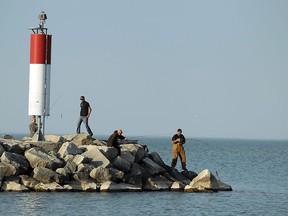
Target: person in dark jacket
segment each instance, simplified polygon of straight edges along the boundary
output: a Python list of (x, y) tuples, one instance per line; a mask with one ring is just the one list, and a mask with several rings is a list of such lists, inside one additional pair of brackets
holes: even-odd
[(36, 132), (37, 132), (38, 128), (38, 126), (36, 122), (36, 116), (33, 115), (31, 118), (31, 121), (29, 125), (30, 135), (31, 139)]
[(120, 129), (116, 130), (115, 130), (112, 135), (108, 138), (107, 145), (109, 147), (113, 147), (117, 149), (118, 150), (118, 154), (120, 157), (121, 151), (120, 146), (118, 142), (118, 139), (122, 140), (126, 140), (126, 138), (122, 135), (123, 131)]
[(185, 171), (187, 171), (186, 164), (186, 158), (185, 151), (183, 145), (185, 144), (186, 140), (183, 134), (181, 129), (178, 129), (176, 134), (172, 137), (172, 146), (173, 144), (172, 153), (172, 161), (171, 166), (174, 168), (176, 166), (178, 157), (179, 156), (181, 160), (182, 169)]
[(90, 102), (85, 101), (85, 97), (83, 96), (81, 96), (80, 99), (81, 100), (80, 107), (81, 108), (80, 113), (80, 117), (77, 124), (77, 128), (76, 130), (77, 134), (80, 134), (80, 128), (83, 121), (85, 125), (88, 133), (92, 138), (93, 134), (93, 133), (90, 128), (88, 122), (88, 120), (92, 111), (92, 109), (89, 103)]

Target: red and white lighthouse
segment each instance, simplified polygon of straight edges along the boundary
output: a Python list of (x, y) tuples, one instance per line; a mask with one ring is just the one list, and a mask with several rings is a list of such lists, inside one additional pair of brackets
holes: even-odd
[[(29, 85), (29, 109), (28, 114), (31, 116), (36, 116), (37, 118), (38, 130), (33, 137), (32, 140), (39, 141), (44, 139), (45, 117), (50, 115), (50, 92), (51, 70), (51, 53), (52, 35), (48, 35), (47, 32), (48, 28), (44, 28), (44, 24), (47, 17), (43, 10), (38, 17), (40, 21), (39, 26), (40, 27), (30, 28), (33, 32), (30, 36), (30, 62)], [(41, 129), (43, 125), (43, 134)]]

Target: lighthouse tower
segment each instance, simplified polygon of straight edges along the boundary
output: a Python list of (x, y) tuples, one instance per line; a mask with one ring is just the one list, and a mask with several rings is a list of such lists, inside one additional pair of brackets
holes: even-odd
[(39, 26), (28, 28), (33, 31), (30, 37), (30, 59), (29, 82), (29, 109), (28, 114), (31, 116), (36, 116), (36, 122), (38, 126), (38, 130), (37, 131), (32, 138), (33, 141), (44, 141), (45, 123), (45, 117), (50, 115), (50, 97), (51, 61), (51, 49), (52, 35), (47, 35), (48, 28), (45, 28), (44, 26), (47, 16), (43, 10), (38, 16), (39, 20)]

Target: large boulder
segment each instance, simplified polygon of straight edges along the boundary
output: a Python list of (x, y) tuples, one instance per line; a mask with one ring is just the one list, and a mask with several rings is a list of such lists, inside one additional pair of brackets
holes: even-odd
[(225, 183), (218, 179), (217, 180), (219, 187), (218, 191), (232, 191), (233, 190), (231, 186), (231, 185)]
[(185, 187), (186, 186), (182, 183), (178, 181), (177, 181), (173, 182), (173, 183), (170, 189), (172, 191), (183, 191)]
[(62, 144), (58, 142), (59, 143), (56, 143), (48, 141), (39, 141), (35, 142), (31, 141), (27, 143), (29, 143), (32, 147), (39, 147), (43, 149), (47, 152), (52, 152), (50, 151), (57, 152), (58, 152)]
[(192, 181), (195, 177), (197, 177), (198, 174), (196, 172), (192, 171), (182, 171), (181, 174), (184, 175), (184, 176)]
[(113, 182), (109, 181), (102, 183), (100, 188), (100, 192), (138, 192), (142, 191), (142, 188), (137, 186), (123, 183), (117, 184)]
[(64, 166), (64, 163), (55, 155), (52, 152), (48, 153), (44, 150), (40, 148), (35, 147), (26, 151), (25, 154), (26, 159), (28, 160), (32, 168), (41, 167), (50, 168), (48, 169), (56, 170), (56, 169)]
[(51, 182), (53, 183), (45, 183), (47, 184), (41, 183), (37, 184), (34, 188), (35, 191), (40, 192), (49, 192), (62, 191), (66, 191), (66, 189), (62, 186), (55, 182)]
[(166, 172), (166, 170), (162, 167), (160, 166), (152, 160), (150, 158), (146, 157), (142, 160), (141, 164), (148, 172), (150, 175), (154, 175), (159, 174)]
[(76, 136), (77, 138), (78, 134), (70, 134), (66, 135), (61, 136), (67, 141), (72, 141)]
[(33, 178), (45, 184), (52, 183), (54, 182), (62, 184), (64, 181), (62, 175), (61, 175), (57, 173), (52, 170), (42, 167), (36, 167), (33, 171)]
[(157, 152), (152, 152), (150, 155), (149, 153), (149, 157), (156, 163), (160, 166), (164, 168), (166, 167), (166, 166), (162, 159)]
[(89, 173), (95, 168), (97, 167), (92, 164), (90, 164), (82, 163), (78, 165), (77, 168), (77, 172), (85, 172)]
[(90, 159), (90, 162), (94, 162), (92, 163), (96, 166), (100, 166), (105, 168), (111, 166), (110, 163), (110, 162), (101, 152), (97, 147), (98, 146), (91, 146), (87, 151), (82, 154), (82, 156), (86, 157)]
[(73, 179), (80, 182), (87, 182), (91, 180), (90, 175), (89, 177), (89, 173), (85, 172), (76, 172), (78, 173), (74, 173), (72, 177), (72, 179)]
[(0, 139), (1, 144), (2, 146), (7, 152), (14, 153), (18, 154), (23, 155), (25, 150), (26, 150), (26, 146), (22, 141), (9, 139)]
[(138, 144), (124, 144), (120, 145), (121, 149), (121, 154), (123, 150), (124, 151), (129, 151), (135, 158), (135, 162), (137, 163), (141, 162), (143, 158), (147, 156), (147, 154), (145, 150), (144, 151), (144, 147)]
[(90, 177), (94, 179), (99, 183), (104, 183), (102, 182), (110, 181), (112, 177), (112, 175), (110, 173), (108, 168), (98, 167), (96, 168), (94, 168), (90, 173)]
[(121, 151), (121, 157), (125, 160), (132, 164), (135, 162), (135, 158), (134, 154), (133, 156), (131, 152), (127, 151), (123, 151), (125, 150)]
[(64, 137), (55, 135), (45, 135), (45, 141), (49, 141), (55, 143), (64, 143), (66, 140)]
[(67, 155), (73, 155), (82, 154), (82, 150), (79, 149), (74, 143), (70, 142), (65, 142), (61, 147), (58, 152), (59, 155), (63, 158)]
[(104, 156), (110, 161), (111, 161), (117, 157), (118, 155), (118, 151), (117, 149), (113, 147), (101, 146), (97, 146), (97, 147)]
[(4, 152), (1, 157), (1, 161), (4, 162), (8, 163), (12, 165), (16, 168), (16, 175), (21, 174), (22, 174), (28, 171), (30, 166), (29, 167), (29, 163), (26, 160), (22, 155), (20, 155), (13, 153), (8, 152)]
[(161, 176), (151, 177), (146, 181), (146, 182), (143, 187), (143, 190), (152, 191), (157, 191), (170, 190), (170, 189), (172, 185), (174, 183), (168, 180), (163, 176), (159, 175)]
[(75, 156), (72, 161), (73, 162), (77, 165), (80, 165), (82, 163), (88, 163), (89, 162), (89, 158), (85, 157), (82, 155), (75, 155)]
[(111, 180), (114, 182), (119, 183), (125, 181), (123, 180), (124, 176), (124, 172), (114, 168), (109, 168), (109, 172), (112, 176)]
[(20, 177), (20, 183), (24, 185), (26, 187), (30, 189), (34, 190), (35, 186), (40, 183), (38, 182), (40, 181), (38, 181), (33, 178), (26, 175), (22, 175), (18, 176)]
[(93, 192), (97, 190), (98, 188), (97, 184), (93, 182), (89, 181), (81, 181), (81, 185), (82, 191), (89, 192)]
[(213, 174), (207, 169), (204, 170), (198, 174), (198, 176), (193, 179), (190, 184), (185, 187), (184, 191), (187, 192), (217, 192), (219, 189), (219, 185), (217, 180)]
[(2, 190), (8, 192), (6, 191), (21, 192), (29, 192), (30, 190), (26, 187), (25, 186), (13, 181), (4, 181), (3, 185), (2, 186)]
[(124, 172), (125, 173), (129, 172), (130, 168), (131, 168), (131, 164), (127, 161), (122, 158), (123, 157), (117, 156), (112, 162), (112, 164), (120, 170)]
[(1, 142), (0, 143), (0, 158), (2, 155), (6, 150), (2, 147)]
[(8, 163), (4, 162), (0, 162), (0, 172), (5, 176), (11, 176), (15, 175), (17, 171), (16, 172), (16, 168), (12, 165)]
[(166, 169), (169, 175), (175, 179), (181, 182), (186, 185), (190, 184), (191, 180), (185, 176), (176, 169), (171, 167), (166, 166)]
[(78, 146), (84, 145), (88, 145), (93, 144), (91, 143), (95, 140), (88, 135), (89, 134), (82, 133), (80, 134), (79, 134), (75, 137), (73, 138), (72, 142)]
[(139, 165), (135, 163), (134, 163), (131, 168), (129, 172), (124, 175), (124, 181), (129, 184), (136, 185), (134, 186), (141, 187), (142, 189), (143, 183), (144, 182), (146, 182), (150, 177), (150, 175), (146, 172), (144, 168)]

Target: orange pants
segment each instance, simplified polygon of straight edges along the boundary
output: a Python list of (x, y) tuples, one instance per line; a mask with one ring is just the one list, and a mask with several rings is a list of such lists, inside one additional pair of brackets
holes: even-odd
[(183, 147), (183, 145), (179, 144), (173, 144), (172, 153), (172, 161), (171, 166), (174, 167), (176, 166), (178, 157), (179, 156), (181, 160), (182, 169), (186, 170), (186, 158), (185, 151)]

